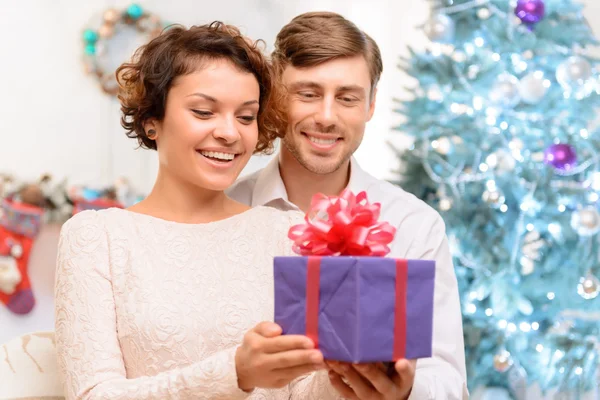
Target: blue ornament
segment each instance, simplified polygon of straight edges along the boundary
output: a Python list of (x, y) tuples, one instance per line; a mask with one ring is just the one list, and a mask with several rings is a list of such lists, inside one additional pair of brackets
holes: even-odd
[(97, 39), (98, 39), (98, 35), (95, 31), (90, 29), (86, 29), (83, 34), (83, 37), (84, 41), (88, 44), (92, 44), (96, 43)]
[(85, 47), (85, 54), (88, 55), (95, 55), (96, 51), (95, 45), (93, 44), (87, 44)]
[(82, 192), (82, 197), (86, 200), (90, 201), (95, 200), (100, 198), (102, 194), (101, 191), (93, 189), (88, 188), (84, 188)]
[(127, 9), (127, 13), (129, 17), (135, 20), (139, 18), (143, 15), (143, 10), (141, 6), (137, 4), (131, 4)]

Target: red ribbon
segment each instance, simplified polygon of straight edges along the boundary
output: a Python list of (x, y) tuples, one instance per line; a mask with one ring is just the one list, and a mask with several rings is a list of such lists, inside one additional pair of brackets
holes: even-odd
[(320, 298), (319, 300), (320, 282), (320, 257), (308, 257), (307, 268), (306, 302), (306, 336), (313, 340), (316, 349), (318, 347), (318, 330), (319, 308)]
[(393, 362), (405, 358), (406, 340), (406, 318), (407, 300), (406, 296), (407, 292), (408, 265), (408, 261), (404, 259), (396, 259), (396, 266), (395, 308), (394, 325)]
[(338, 196), (326, 196), (322, 194), (316, 194), (311, 201), (311, 207), (305, 218), (306, 224), (291, 226), (287, 236), (294, 241), (293, 251), (302, 256), (316, 255), (323, 256), (383, 256), (389, 253), (390, 249), (387, 245), (393, 241), (396, 229), (386, 222), (378, 222), (380, 211), (380, 203), (370, 204), (364, 191), (355, 196), (351, 191), (345, 190)]

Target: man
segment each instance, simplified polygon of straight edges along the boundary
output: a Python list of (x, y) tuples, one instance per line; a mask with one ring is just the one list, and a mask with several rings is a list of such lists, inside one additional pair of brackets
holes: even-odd
[(414, 196), (391, 184), (374, 178), (361, 169), (352, 156), (362, 141), (366, 125), (375, 111), (376, 87), (382, 71), (382, 60), (377, 44), (351, 22), (334, 13), (318, 12), (299, 15), (282, 29), (276, 39), (273, 60), (289, 92), (288, 105), (288, 127), (280, 152), (266, 168), (240, 180), (228, 191), (231, 197), (250, 206), (266, 205), (284, 209), (308, 210), (313, 194), (338, 195), (345, 187), (356, 193), (366, 190), (369, 200), (382, 204), (381, 219), (396, 226), (397, 233), (389, 255), (397, 258), (436, 259), (433, 358), (415, 361), (401, 360), (395, 364), (397, 374), (390, 378), (374, 365), (359, 366), (331, 364), (330, 383), (343, 397), (355, 399), (467, 399), (463, 336), (457, 284), (445, 233), (445, 225), (438, 213)]

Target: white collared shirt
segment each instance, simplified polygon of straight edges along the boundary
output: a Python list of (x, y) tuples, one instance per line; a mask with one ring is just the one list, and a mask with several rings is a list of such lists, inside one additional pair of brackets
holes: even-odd
[[(433, 358), (418, 360), (414, 384), (409, 400), (445, 400), (460, 400), (467, 399), (466, 374), (462, 322), (458, 288), (445, 230), (445, 225), (439, 213), (415, 196), (388, 182), (377, 179), (361, 169), (352, 157), (348, 187), (355, 194), (365, 190), (371, 203), (377, 202), (381, 204), (380, 220), (388, 222), (398, 228), (389, 256), (397, 258), (412, 259), (435, 259), (436, 266), (434, 310)], [(279, 157), (274, 157), (265, 168), (238, 180), (226, 193), (234, 199), (250, 206), (266, 205), (285, 210), (298, 208), (289, 201), (279, 170)]]

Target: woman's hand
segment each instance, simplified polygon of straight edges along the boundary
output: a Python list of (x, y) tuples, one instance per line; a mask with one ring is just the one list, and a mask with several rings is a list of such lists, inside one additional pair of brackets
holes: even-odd
[(245, 391), (250, 391), (256, 388), (280, 388), (286, 385), (296, 378), (314, 371), (325, 368), (322, 353), (314, 348), (314, 343), (308, 337), (300, 335), (282, 335), (281, 326), (271, 322), (262, 322), (245, 334), (242, 345), (237, 349), (235, 358), (238, 381), (238, 386)]

